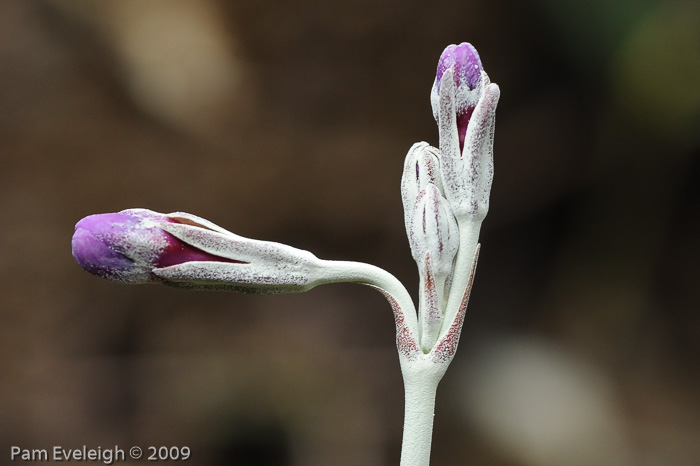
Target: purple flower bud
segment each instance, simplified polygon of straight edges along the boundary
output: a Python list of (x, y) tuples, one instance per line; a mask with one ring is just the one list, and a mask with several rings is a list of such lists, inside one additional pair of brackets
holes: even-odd
[(461, 222), (468, 220), (482, 221), (487, 212), (493, 173), (493, 143), (496, 109), (500, 94), (499, 86), (491, 82), (482, 67), (479, 56), (474, 47), (467, 43), (446, 47), (439, 61), (436, 77), (431, 94), (431, 102), (439, 133), (440, 167), (442, 193), (449, 203), (457, 219)]
[(308, 252), (277, 243), (255, 240), (236, 235), (202, 218), (182, 212), (163, 214), (143, 209), (132, 209), (113, 214), (92, 215), (78, 222), (72, 241), (74, 258), (83, 269), (100, 277), (131, 284), (160, 282), (178, 288), (198, 290), (216, 290), (263, 294), (301, 292), (306, 291), (324, 282), (324, 263)]
[(451, 80), (454, 91), (454, 108), (458, 132), (460, 151), (464, 146), (467, 127), (481, 92), (483, 67), (477, 51), (471, 44), (465, 42), (458, 45), (450, 45), (443, 52), (438, 63), (436, 77), (431, 94), (431, 101), (435, 119), (439, 122), (439, 95), (444, 80)]
[(217, 256), (194, 247), (164, 231), (160, 225), (167, 223), (181, 223), (178, 219), (144, 209), (131, 209), (116, 213), (91, 215), (77, 222), (72, 240), (73, 257), (83, 269), (102, 278), (129, 283), (148, 283), (161, 281), (153, 272), (153, 268), (160, 268), (195, 261), (209, 261), (235, 263), (239, 261)]
[(458, 87), (462, 85), (466, 85), (471, 89), (475, 89), (481, 81), (482, 64), (478, 53), (472, 45), (466, 42), (456, 45), (449, 45), (443, 52), (439, 60), (437, 70), (436, 81), (439, 83), (445, 70), (449, 68), (453, 68), (453, 78)]

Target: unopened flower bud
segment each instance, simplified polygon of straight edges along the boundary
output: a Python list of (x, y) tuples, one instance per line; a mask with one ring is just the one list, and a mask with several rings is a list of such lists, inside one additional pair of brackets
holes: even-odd
[(422, 268), (426, 254), (430, 254), (432, 267), (431, 272), (436, 280), (444, 280), (452, 270), (452, 262), (459, 246), (459, 233), (457, 223), (448, 202), (443, 198), (435, 184), (428, 184), (418, 197), (415, 203), (409, 233), (409, 241), (414, 259)]
[(448, 284), (453, 268), (453, 262), (459, 246), (459, 232), (457, 223), (448, 203), (434, 184), (430, 183), (419, 194), (414, 207), (409, 232), (409, 240), (412, 254), (418, 266), (420, 277), (419, 320), (421, 329), (420, 334), (420, 344), (423, 351), (428, 351), (437, 339), (442, 325), (444, 308), (448, 290)]
[(401, 183), (401, 192), (404, 209), (405, 224), (407, 232), (410, 230), (411, 218), (413, 214), (416, 200), (420, 192), (425, 189), (428, 184), (434, 184), (441, 191), (441, 181), (439, 157), (439, 150), (429, 145), (425, 142), (421, 142), (413, 145), (408, 152), (404, 164), (404, 168)]
[(439, 108), (440, 104), (440, 90), (444, 81), (454, 88), (454, 109), (458, 131), (459, 147), (463, 148), (468, 124), (477, 103), (481, 91), (483, 66), (477, 51), (471, 44), (465, 42), (458, 45), (450, 45), (443, 52), (439, 60), (436, 75), (431, 94), (431, 102), (435, 119), (439, 122), (440, 116)]
[(444, 196), (449, 202), (455, 215), (460, 222), (465, 220), (482, 221), (488, 211), (489, 198), (493, 173), (493, 142), (496, 108), (500, 94), (499, 87), (490, 81), (473, 46), (466, 42), (457, 46), (453, 45), (446, 48), (439, 61), (435, 82), (431, 94), (431, 101), (439, 129), (440, 149), (440, 170)]
[(73, 254), (79, 265), (89, 272), (104, 278), (133, 284), (161, 282), (171, 286), (190, 289), (209, 289), (262, 294), (305, 291), (318, 284), (321, 277), (316, 273), (320, 262), (313, 254), (281, 244), (250, 239), (233, 234), (204, 219), (185, 213), (162, 214), (142, 209), (132, 209), (113, 214), (104, 214), (89, 216), (77, 223), (73, 241)]
[(230, 259), (216, 256), (198, 249), (176, 238), (162, 229), (159, 224), (175, 221), (165, 215), (144, 209), (131, 209), (116, 213), (91, 215), (80, 220), (76, 225), (72, 241), (72, 250), (74, 258), (83, 269), (102, 278), (133, 284), (161, 281), (151, 272), (155, 268), (164, 267), (192, 261), (238, 262)]
[(461, 157), (442, 156), (441, 161), (441, 172), (445, 197), (448, 199), (455, 215), (460, 221), (465, 220), (483, 221), (488, 212), (490, 194), (494, 172), (493, 159), (493, 147), (495, 124), (495, 113), (500, 91), (496, 84), (489, 84), (485, 89), (475, 109), (467, 131), (465, 145)]

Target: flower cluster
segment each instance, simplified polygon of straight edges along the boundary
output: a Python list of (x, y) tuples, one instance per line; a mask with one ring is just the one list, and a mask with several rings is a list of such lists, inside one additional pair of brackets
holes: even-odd
[(450, 361), (456, 347), (476, 261), (480, 226), (487, 213), (493, 173), (493, 139), (495, 111), (500, 91), (496, 84), (491, 83), (473, 46), (463, 43), (447, 47), (440, 58), (431, 94), (433, 111), (439, 130), (439, 149), (423, 142), (412, 145), (405, 160), (401, 188), (409, 244), (420, 275), (420, 299), (417, 313), (403, 286), (385, 271), (365, 264), (320, 260), (310, 253), (286, 245), (241, 237), (199, 217), (184, 213), (161, 214), (144, 209), (130, 209), (118, 213), (93, 215), (83, 219), (77, 224), (72, 243), (75, 260), (87, 271), (104, 278), (127, 283), (162, 283), (180, 288), (261, 293), (301, 292), (323, 283), (350, 281), (375, 286), (387, 294), (394, 307), (404, 355), (417, 351), (441, 361)]
[[(439, 339), (444, 343), (455, 324), (460, 327), (469, 293), (478, 250), (478, 235), (481, 223), (487, 214), (493, 174), (493, 139), (496, 107), (500, 92), (498, 85), (489, 82), (477, 52), (470, 43), (448, 46), (440, 58), (431, 94), (433, 111), (439, 130), (440, 149), (423, 142), (414, 144), (409, 151), (405, 160), (402, 182), (402, 194), (407, 232), (412, 253), (420, 274), (420, 299), (418, 313), (418, 346), (426, 353), (440, 350)], [(449, 345), (454, 348), (457, 342), (453, 340)]]
[(422, 142), (413, 145), (406, 156), (401, 185), (405, 224), (411, 251), (420, 275), (418, 311), (403, 285), (390, 273), (369, 264), (354, 262), (321, 260), (311, 253), (282, 244), (241, 237), (199, 217), (181, 212), (162, 214), (143, 209), (132, 209), (112, 214), (91, 215), (78, 222), (73, 238), (73, 256), (83, 269), (100, 277), (127, 283), (161, 283), (185, 289), (222, 290), (252, 293), (302, 292), (324, 283), (351, 282), (369, 285), (381, 291), (392, 305), (396, 326), (396, 340), (406, 392), (406, 411), (401, 466), (428, 465), (435, 391), (457, 348), (478, 258), (480, 226), (488, 211), (493, 172), (493, 140), (496, 108), (500, 94), (499, 86), (489, 81), (476, 50), (468, 42), (447, 47), (440, 58), (430, 98), (439, 133), (439, 149)]

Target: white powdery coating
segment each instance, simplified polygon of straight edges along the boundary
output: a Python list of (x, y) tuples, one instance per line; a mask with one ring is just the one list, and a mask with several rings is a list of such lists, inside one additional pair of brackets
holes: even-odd
[(451, 157), (460, 158), (459, 134), (457, 124), (457, 114), (455, 104), (455, 85), (452, 79), (452, 69), (447, 69), (443, 75), (438, 96), (438, 115), (436, 119), (438, 124), (439, 138), (439, 144), (441, 157)]
[(404, 164), (404, 168), (401, 183), (401, 193), (404, 210), (405, 229), (409, 232), (415, 204), (419, 193), (430, 183), (436, 185), (439, 191), (442, 192), (442, 184), (439, 163), (439, 150), (429, 145), (425, 142), (420, 142), (413, 145), (407, 154)]
[[(312, 276), (319, 266), (319, 260), (309, 252), (278, 243), (249, 239), (226, 231), (209, 222), (203, 229), (204, 223), (199, 221), (197, 226), (190, 223), (162, 223), (160, 227), (180, 240), (202, 251), (224, 258), (231, 259), (242, 263), (206, 262), (195, 261), (153, 270), (154, 274), (170, 285), (194, 289), (217, 289), (260, 294), (300, 292), (313, 288), (317, 281)], [(189, 221), (195, 220), (194, 216), (188, 216)]]
[(283, 264), (277, 267), (268, 265), (262, 266), (251, 264), (239, 264), (208, 262), (190, 262), (154, 270), (157, 276), (167, 281), (184, 282), (194, 287), (200, 284), (205, 286), (218, 285), (229, 286), (232, 291), (259, 293), (281, 293), (300, 292), (305, 291), (313, 287), (310, 278), (310, 272), (302, 267)]
[(128, 283), (146, 283), (154, 281), (151, 272), (158, 258), (169, 244), (165, 235), (160, 230), (158, 222), (154, 221), (151, 217), (155, 213), (146, 209), (129, 209), (119, 213), (134, 217), (140, 221), (128, 227), (128, 235), (122, 228), (116, 228), (114, 233), (101, 233), (95, 234), (96, 238), (105, 244), (112, 250), (125, 256), (133, 262), (133, 266), (127, 270), (109, 270), (111, 279)]
[(250, 239), (228, 232), (226, 234), (208, 230), (189, 225), (176, 223), (162, 223), (161, 228), (184, 242), (196, 248), (216, 256), (239, 261), (259, 264), (263, 263), (278, 264), (282, 263), (293, 264), (311, 263), (317, 261), (316, 257), (309, 252), (278, 243)]
[[(466, 69), (460, 69), (457, 75), (454, 75), (454, 68), (450, 67), (444, 71), (440, 82), (436, 78), (431, 89), (430, 99), (434, 117), (438, 122), (439, 118), (440, 96), (441, 89), (447, 80), (451, 80), (455, 88), (454, 94), (454, 109), (460, 114), (465, 112), (467, 108), (476, 106), (484, 88), (490, 81), (485, 71), (481, 70), (481, 79), (474, 89), (470, 89), (466, 84), (456, 85), (457, 82), (467, 83), (466, 73)], [(478, 68), (476, 64), (473, 67)]]
[(440, 279), (435, 276), (430, 253), (426, 253), (420, 273), (422, 282), (418, 315), (420, 327), (419, 333), (420, 345), (424, 353), (428, 353), (432, 348), (438, 337), (442, 324), (443, 313), (441, 307), (441, 301), (443, 301), (444, 279)]
[(227, 230), (217, 225), (210, 221), (200, 217), (188, 213), (182, 212), (172, 212), (174, 213), (165, 214), (168, 218), (178, 223), (182, 223), (191, 225), (196, 226), (214, 231), (225, 234), (234, 234)]
[(433, 267), (432, 274), (444, 280), (452, 269), (452, 263), (459, 246), (459, 232), (456, 220), (446, 199), (442, 197), (437, 187), (432, 184), (428, 184), (418, 197), (413, 210), (412, 221), (408, 232), (411, 249), (414, 259), (418, 264), (422, 264), (427, 253), (433, 258)]
[[(444, 193), (458, 219), (470, 218), (482, 221), (488, 211), (490, 191), (493, 177), (493, 141), (495, 125), (495, 113), (500, 91), (496, 84), (488, 84), (480, 98), (473, 113), (466, 133), (463, 152), (459, 155), (456, 124), (452, 115), (453, 103), (453, 95), (449, 82), (440, 93), (440, 112), (441, 170)], [(487, 78), (483, 72), (481, 82), (487, 82)]]

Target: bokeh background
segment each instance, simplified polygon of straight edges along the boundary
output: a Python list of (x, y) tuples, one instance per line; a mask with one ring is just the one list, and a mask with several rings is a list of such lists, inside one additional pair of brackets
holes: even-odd
[(75, 264), (69, 251), (73, 225), (86, 215), (135, 207), (196, 213), (244, 236), (288, 243), (326, 258), (368, 261), (395, 273), (415, 295), (417, 277), (403, 229), (399, 184), (404, 154), (415, 141), (438, 142), (428, 98), (438, 57), (446, 44), (470, 41), (477, 47), (489, 76), (502, 87), (495, 142), (496, 171), (490, 212), (482, 231), (480, 265), (459, 350), (438, 391), (432, 459), (433, 465), (528, 466), (663, 466), (700, 464), (700, 286), (700, 9), (697, 2), (645, 0), (587, 1), (530, 0), (400, 1), (104, 0), (1, 0), (0, 13), (0, 464), (10, 464), (10, 448), (169, 446), (190, 446), (194, 465), (398, 465), (404, 401), (391, 312), (383, 297), (367, 287), (330, 285), (299, 295), (258, 297), (234, 294), (184, 292), (159, 286), (124, 286), (89, 276)]

